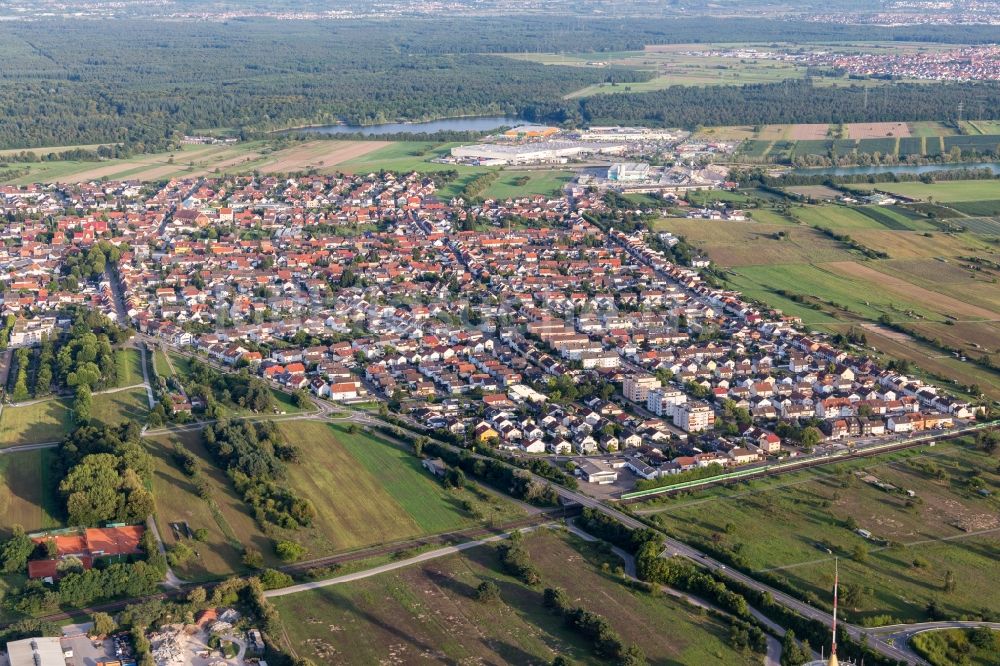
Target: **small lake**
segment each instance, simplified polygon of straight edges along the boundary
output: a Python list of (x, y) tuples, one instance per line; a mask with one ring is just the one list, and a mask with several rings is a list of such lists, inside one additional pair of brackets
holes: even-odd
[(424, 122), (407, 122), (389, 123), (366, 126), (348, 125), (337, 125), (319, 126), (287, 130), (282, 133), (295, 132), (303, 132), (332, 135), (361, 133), (370, 136), (404, 133), (412, 134), (427, 133), (432, 133), (440, 131), (488, 131), (504, 126), (515, 126), (525, 122), (517, 118), (502, 116), (469, 116), (471, 117), (450, 118)]
[(791, 175), (802, 176), (828, 175), (839, 176), (867, 175), (887, 173), (910, 174), (921, 174), (939, 171), (944, 171), (962, 169), (988, 169), (994, 174), (1000, 174), (1000, 162), (983, 162), (981, 163), (963, 163), (891, 166), (886, 165), (872, 166), (840, 167), (799, 168), (789, 171)]

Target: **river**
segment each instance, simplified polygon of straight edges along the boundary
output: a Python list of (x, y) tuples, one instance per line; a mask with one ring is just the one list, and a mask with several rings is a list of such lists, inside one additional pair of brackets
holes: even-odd
[(920, 174), (938, 171), (943, 171), (963, 169), (988, 169), (994, 174), (1000, 174), (1000, 162), (984, 162), (980, 163), (962, 163), (890, 166), (886, 165), (872, 166), (799, 168), (790, 171), (790, 175), (803, 176), (827, 175), (838, 176), (869, 175), (886, 173), (911, 174)]
[(470, 117), (449, 118), (423, 122), (407, 122), (389, 123), (366, 126), (349, 125), (345, 124), (309, 127), (288, 130), (284, 132), (303, 132), (332, 135), (361, 133), (370, 136), (404, 133), (410, 134), (431, 133), (442, 131), (488, 131), (504, 126), (516, 126), (524, 122), (516, 118), (503, 116), (468, 116)]

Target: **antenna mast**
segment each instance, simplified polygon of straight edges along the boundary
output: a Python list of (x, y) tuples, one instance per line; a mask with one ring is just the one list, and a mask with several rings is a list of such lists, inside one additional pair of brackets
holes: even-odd
[(832, 663), (836, 656), (837, 626), (838, 592), (839, 584), (839, 560), (835, 559), (835, 577), (833, 603), (832, 633), (831, 656), (831, 661)]

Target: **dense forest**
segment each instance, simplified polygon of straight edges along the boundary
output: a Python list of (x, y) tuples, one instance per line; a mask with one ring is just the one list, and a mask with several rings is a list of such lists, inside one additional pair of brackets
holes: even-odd
[(993, 83), (917, 84), (897, 83), (866, 91), (863, 86), (840, 87), (814, 86), (807, 80), (780, 83), (737, 86), (690, 87), (676, 86), (660, 91), (645, 93), (628, 93), (587, 97), (569, 104), (563, 103), (529, 109), (525, 116), (530, 119), (564, 120), (600, 124), (615, 123), (689, 127), (719, 125), (783, 123), (835, 123), (954, 119), (959, 105), (986, 120), (1000, 117), (1000, 85)]
[[(0, 149), (121, 142), (129, 152), (164, 148), (181, 134), (205, 128), (233, 128), (246, 134), (302, 124), (344, 121), (357, 124), (463, 115), (501, 113), (549, 119), (614, 119), (629, 122), (680, 124), (756, 121), (753, 114), (826, 121), (816, 116), (855, 104), (857, 94), (814, 91), (803, 97), (795, 85), (775, 92), (765, 86), (742, 91), (735, 89), (673, 90), (648, 96), (618, 95), (564, 104), (564, 94), (602, 81), (631, 82), (648, 78), (653, 74), (621, 68), (602, 69), (543, 65), (490, 54), (530, 51), (563, 51), (640, 49), (644, 44), (701, 41), (862, 39), (978, 42), (996, 38), (989, 26), (914, 26), (894, 28), (826, 25), (802, 22), (716, 19), (604, 20), (557, 17), (423, 19), (315, 22), (248, 20), (203, 23), (189, 22), (59, 20), (0, 23)], [(937, 96), (938, 86), (927, 85), (924, 97), (942, 101), (918, 103), (919, 108), (952, 108), (956, 96)], [(885, 114), (874, 100), (870, 118), (861, 104), (848, 119), (879, 119)], [(893, 106), (905, 109), (917, 96), (915, 90)], [(992, 95), (983, 100), (993, 112), (999, 107)], [(837, 98), (831, 107), (824, 94)]]

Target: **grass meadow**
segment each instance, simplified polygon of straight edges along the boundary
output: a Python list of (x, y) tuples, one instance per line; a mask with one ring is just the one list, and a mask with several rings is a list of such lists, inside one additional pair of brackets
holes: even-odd
[[(985, 607), (995, 613), (1000, 611), (1000, 599), (984, 597), (981, 592), (996, 575), (995, 555), (1000, 544), (1000, 498), (979, 496), (970, 480), (976, 478), (994, 490), (1000, 482), (996, 459), (965, 440), (827, 467), (685, 495), (655, 503), (647, 510), (672, 534), (682, 539), (707, 541), (726, 548), (737, 548), (745, 559), (747, 570), (780, 576), (799, 589), (825, 600), (832, 583), (834, 554), (840, 557), (841, 584), (860, 591), (848, 596), (846, 611), (858, 620), (884, 614), (907, 621), (924, 619), (926, 606), (932, 599), (953, 614), (974, 613)], [(900, 489), (889, 493), (860, 478), (865, 473)], [(879, 541), (865, 539), (848, 528), (849, 517)], [(955, 591), (945, 592), (943, 582), (948, 570), (956, 577)], [(863, 559), (854, 554), (859, 546), (866, 553)], [(914, 491), (913, 499), (903, 491)]]
[[(542, 585), (532, 589), (503, 573), (494, 548), (486, 546), (350, 583), (272, 599), (285, 626), (283, 634), (299, 655), (325, 664), (348, 660), (368, 663), (436, 661), (450, 663), (548, 663), (560, 654), (581, 665), (606, 663), (595, 657), (590, 646), (542, 605), (542, 587), (563, 587), (575, 604), (604, 616), (627, 644), (638, 643), (651, 663), (700, 665), (717, 664), (749, 665), (758, 661), (728, 646), (728, 626), (673, 599), (632, 591), (600, 566), (606, 562), (612, 570), (621, 562), (602, 549), (570, 535), (541, 530), (526, 537), (525, 545), (542, 578)], [(500, 588), (501, 602), (481, 603), (471, 597), (482, 581), (492, 581)]]
[[(379, 438), (359, 431), (355, 434), (320, 421), (285, 421), (278, 425), (285, 437), (300, 448), (303, 463), (288, 465), (287, 486), (314, 504), (318, 514), (312, 526), (291, 531), (269, 525), (265, 530), (254, 519), (249, 508), (234, 491), (228, 478), (216, 465), (204, 447), (198, 432), (150, 438), (157, 465), (154, 481), (158, 525), (168, 545), (176, 540), (168, 524), (185, 520), (192, 530), (204, 527), (210, 535), (204, 544), (192, 543), (200, 556), (177, 571), (180, 576), (196, 580), (215, 578), (244, 570), (240, 561), (243, 546), (258, 549), (270, 565), (278, 564), (273, 552), (274, 540), (291, 539), (307, 547), (306, 559), (434, 533), (444, 532), (490, 521), (506, 521), (524, 515), (519, 506), (478, 489), (447, 491), (425, 471), (413, 455)], [(200, 498), (193, 482), (180, 471), (170, 454), (177, 441), (199, 458), (210, 493), (208, 499)], [(462, 507), (468, 501), (471, 511)]]

